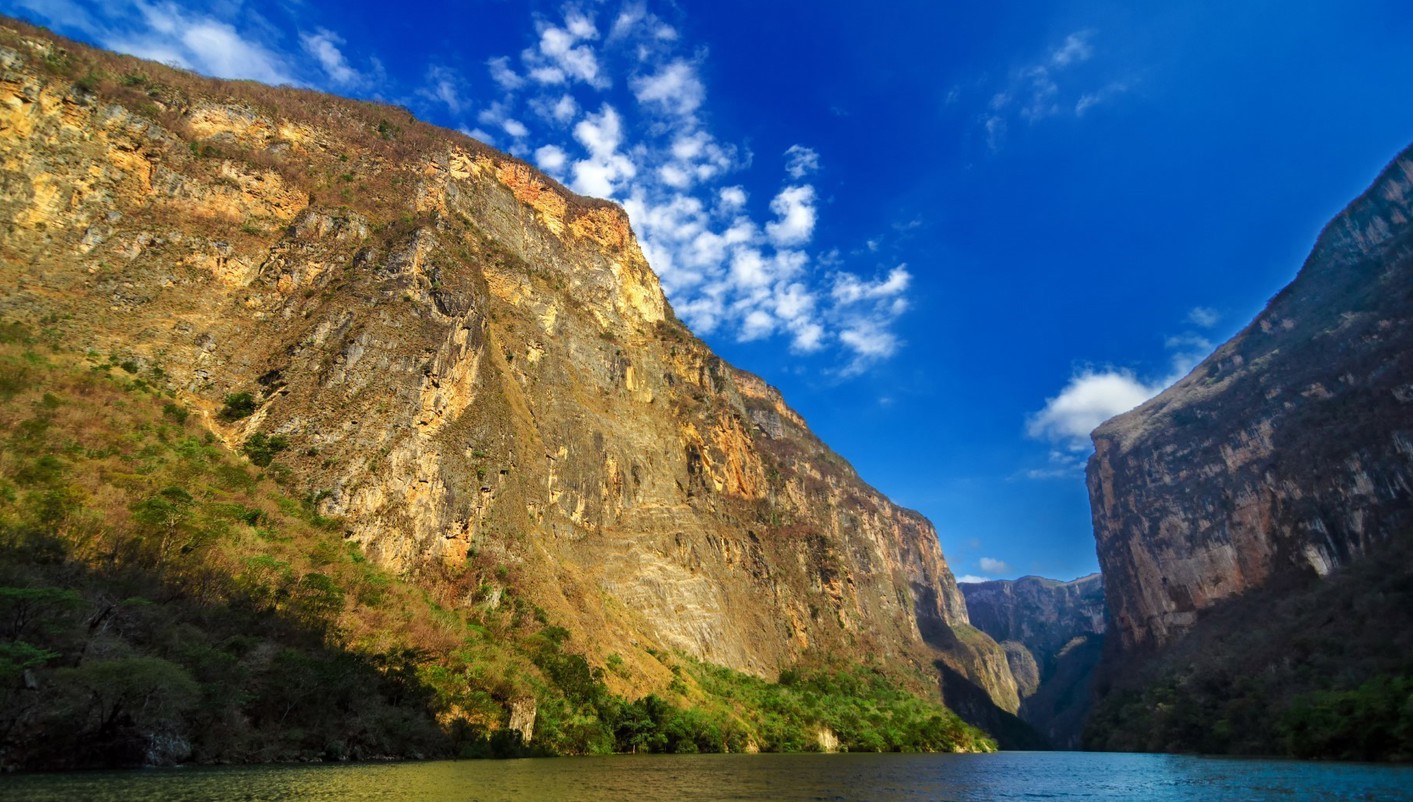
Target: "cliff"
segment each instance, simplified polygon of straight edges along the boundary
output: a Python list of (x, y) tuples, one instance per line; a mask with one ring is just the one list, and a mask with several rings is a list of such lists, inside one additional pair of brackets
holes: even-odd
[(1085, 738), (1090, 747), (1377, 759), (1413, 755), (1406, 695), (1413, 673), (1407, 629), (1413, 604), (1413, 491), (1413, 150), (1405, 150), (1322, 232), (1295, 280), (1275, 297), (1255, 320), (1181, 380), (1149, 402), (1096, 428), (1088, 478), (1097, 547), (1114, 629), (1099, 688), (1107, 696)]
[(1092, 699), (1093, 671), (1101, 653), (1105, 628), (1105, 612), (1102, 577), (1097, 573), (1066, 582), (1030, 576), (1017, 579), (961, 584), (972, 624), (999, 642), (1005, 651), (1022, 699), (1019, 715), (1057, 748), (1076, 749)]
[(9, 223), (0, 235), (1, 312), (153, 375), (229, 446), (263, 452), (276, 476), (345, 527), (345, 537), (382, 567), (416, 581), (447, 609), (493, 609), (514, 595), (573, 633), (571, 643), (597, 661), (620, 660), (614, 681), (636, 691), (661, 689), (675, 678), (659, 655), (672, 651), (767, 678), (802, 661), (869, 658), (906, 674), (945, 665), (1003, 709), (1017, 709), (1016, 689), (999, 646), (967, 627), (967, 610), (928, 520), (893, 504), (818, 440), (773, 387), (719, 359), (675, 319), (620, 207), (573, 194), (529, 166), (465, 137), (421, 124), (403, 110), (243, 82), (222, 82), (77, 46), (14, 22), (0, 28), (0, 212)]
[(1253, 322), (1172, 387), (1136, 409), (1106, 422), (1092, 433), (1096, 451), (1088, 465), (1088, 479), (1098, 552), (1118, 642), (1126, 649), (1161, 646), (1194, 625), (1202, 611), (1217, 602), (1295, 572), (1326, 575), (1408, 533), (1413, 525), (1413, 229), (1413, 154), (1405, 151), (1384, 170), (1371, 187), (1326, 227), (1298, 275)]

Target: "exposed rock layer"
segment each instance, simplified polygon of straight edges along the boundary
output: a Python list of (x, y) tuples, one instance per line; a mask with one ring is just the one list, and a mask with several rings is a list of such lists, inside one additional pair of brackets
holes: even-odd
[[(94, 349), (163, 370), (173, 389), (234, 443), (262, 433), (287, 439), (279, 463), (376, 560), (413, 575), (449, 577), (468, 591), (444, 604), (499, 604), (511, 585), (601, 654), (620, 652), (640, 687), (668, 680), (650, 649), (673, 649), (767, 677), (805, 655), (865, 657), (924, 668), (939, 659), (1010, 711), (1019, 703), (1001, 648), (967, 627), (967, 611), (928, 520), (890, 502), (819, 441), (773, 387), (721, 361), (675, 319), (620, 207), (573, 195), (525, 164), (458, 135), (424, 126), (397, 110), (290, 90), (211, 81), (130, 59), (101, 54), (102, 81), (78, 80), (66, 66), (84, 50), (16, 25), (0, 34), (0, 204), (4, 315), (59, 324)], [(241, 391), (256, 396), (256, 413), (232, 424), (215, 415), (224, 397)]]
[(1108, 421), (1093, 433), (1096, 451), (1087, 468), (1098, 553), (1118, 643), (1125, 651), (1163, 646), (1194, 625), (1204, 608), (1285, 575), (1313, 572), (1323, 576), (1413, 530), (1413, 272), (1413, 154), (1406, 150), (1384, 170), (1371, 187), (1326, 227), (1296, 279), (1249, 325), (1177, 384), (1135, 410)]

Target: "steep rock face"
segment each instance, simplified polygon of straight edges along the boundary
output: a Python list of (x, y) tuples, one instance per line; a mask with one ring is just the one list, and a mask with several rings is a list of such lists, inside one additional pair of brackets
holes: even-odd
[(1015, 579), (961, 584), (971, 623), (999, 642), (1014, 642), (1023, 645), (1040, 667), (1050, 664), (1063, 647), (1077, 636), (1104, 633), (1104, 588), (1101, 574), (1096, 573), (1067, 582), (1032, 576)]
[[(868, 487), (762, 380), (722, 362), (675, 320), (619, 206), (574, 195), (524, 164), (461, 136), (420, 124), (398, 109), (255, 85), (212, 81), (128, 58), (93, 53), (16, 24), (0, 35), (0, 175), (2, 315), (56, 325), (94, 349), (163, 370), (171, 388), (234, 444), (258, 434), (285, 438), (279, 469), (346, 524), (349, 538), (384, 565), (434, 580), (444, 605), (502, 604), (510, 587), (575, 632), (593, 654), (620, 653), (639, 688), (670, 680), (651, 650), (672, 649), (768, 676), (806, 655), (862, 657), (927, 669), (939, 659), (1010, 711), (1019, 701), (1000, 646), (967, 627), (967, 611), (929, 523)], [(219, 414), (223, 397), (243, 391), (255, 396), (255, 414), (233, 421)], [(96, 60), (102, 80), (76, 80), (75, 59)]]
[(1093, 670), (1101, 653), (1105, 624), (1104, 588), (1100, 573), (1065, 582), (1030, 576), (1018, 579), (961, 584), (971, 623), (1003, 645), (1022, 700), (1019, 716), (1033, 726), (1056, 748), (1076, 748), (1092, 697)]
[(1098, 552), (1119, 646), (1126, 651), (1163, 646), (1193, 626), (1200, 612), (1219, 601), (1286, 576), (1311, 572), (1324, 576), (1413, 529), (1413, 224), (1413, 154), (1406, 150), (1384, 170), (1371, 187), (1326, 227), (1294, 282), (1277, 295), (1257, 319), (1171, 388), (1135, 410), (1108, 421), (1093, 433), (1096, 450), (1087, 469)]

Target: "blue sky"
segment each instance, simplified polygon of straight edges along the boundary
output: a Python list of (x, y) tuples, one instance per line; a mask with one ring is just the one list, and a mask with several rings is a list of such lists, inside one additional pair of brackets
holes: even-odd
[(768, 379), (869, 482), (933, 519), (954, 572), (970, 577), (1077, 576), (1096, 568), (1083, 470), (1089, 428), (1160, 390), (1248, 321), (1295, 273), (1321, 228), (1413, 137), (1413, 7), (1398, 0), (1187, 2), (776, 2), (385, 2), (0, 0), (0, 9), (76, 38), (216, 75), (294, 84), (405, 105), (425, 120), (469, 133), (533, 162), (577, 190), (623, 202), (678, 314), (724, 357)]

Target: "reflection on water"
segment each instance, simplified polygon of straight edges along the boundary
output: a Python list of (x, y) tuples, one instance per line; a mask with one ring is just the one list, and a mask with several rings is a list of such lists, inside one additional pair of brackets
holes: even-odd
[(242, 802), (420, 800), (427, 802), (499, 802), (503, 800), (636, 802), (730, 800), (932, 802), (947, 800), (1127, 800), (1229, 802), (1253, 800), (1413, 800), (1413, 767), (1198, 758), (1161, 755), (1011, 752), (988, 755), (760, 755), (630, 756), (500, 761), (177, 769), (116, 773), (25, 775), (0, 778), (0, 800), (83, 802)]

